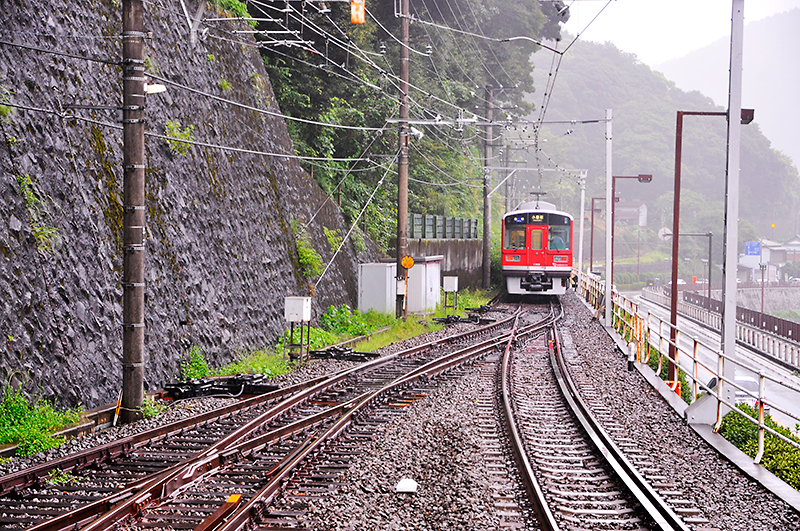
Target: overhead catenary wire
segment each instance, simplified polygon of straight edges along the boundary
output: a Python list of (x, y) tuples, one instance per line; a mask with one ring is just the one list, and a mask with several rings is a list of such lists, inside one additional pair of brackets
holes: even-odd
[[(145, 132), (144, 136), (163, 140), (232, 152), (271, 157), (298, 160), (351, 162), (355, 161), (374, 162), (368, 157), (360, 159), (352, 158), (312, 157), (286, 153), (267, 152), (192, 140), (178, 138), (151, 132)], [(3, 105), (30, 111), (55, 115), (65, 119), (73, 119), (117, 130), (122, 130), (123, 126), (119, 124), (106, 122), (89, 118), (52, 109), (48, 109), (16, 104), (12, 102), (3, 102)], [(380, 163), (373, 167), (383, 167)]]
[[(301, 228), (300, 233), (302, 234), (313, 221), (326, 204), (331, 201), (332, 195), (327, 195), (326, 199), (321, 203), (306, 224)], [(340, 188), (347, 178), (354, 171), (355, 162), (354, 162), (337, 184), (331, 193), (335, 193)], [(361, 157), (363, 157), (380, 136), (380, 132), (373, 137), (373, 138), (369, 144), (362, 150)], [(370, 171), (376, 168), (372, 167), (370, 168), (366, 168), (362, 171)]]
[[(389, 72), (379, 66), (371, 58), (358, 54), (353, 57), (355, 57), (376, 69), (381, 73), (392, 79), (394, 87), (399, 91), (399, 76)], [(409, 88), (420, 92), (442, 103), (464, 112), (464, 109), (435, 95), (432, 94), (424, 89), (409, 82)], [(338, 38), (323, 29), (316, 26), (317, 30), (322, 35), (330, 38), (332, 42), (338, 46), (345, 47)], [(253, 0), (254, 4), (263, 6), (269, 9), (278, 10), (275, 7)], [(296, 13), (302, 16), (297, 10), (290, 5), (287, 16)], [(305, 18), (295, 21), (310, 25), (314, 22), (309, 19)], [(312, 52), (324, 56), (317, 49)], [(354, 48), (360, 51), (361, 49), (353, 45)]]
[[(369, 65), (377, 69), (392, 86), (399, 91), (399, 76), (382, 68), (374, 63), (371, 59), (365, 58), (360, 58)], [(350, 76), (344, 76), (330, 69), (323, 68), (327, 73), (332, 74), (357, 83), (366, 85), (379, 90), (389, 98), (395, 99), (396, 96), (389, 94), (384, 90), (366, 82), (355, 74), (346, 70)], [(217, 36), (209, 36), (210, 38), (237, 43), (238, 45), (251, 46), (258, 48), (264, 47), (263, 43), (243, 41), (239, 39), (235, 40)], [(320, 66), (312, 64), (297, 57), (271, 49), (272, 53), (276, 53), (315, 68), (320, 68)], [(426, 94), (452, 106), (463, 112), (462, 108), (439, 98), (413, 85), (408, 86)], [(318, 56), (325, 57), (320, 51), (305, 47), (306, 50)], [(339, 68), (343, 68), (342, 65), (336, 65), (326, 58), (325, 60)], [(408, 100), (412, 101), (411, 96)]]
[[(207, 93), (170, 81), (155, 75), (151, 75), (154, 79), (158, 79), (163, 82), (185, 87), (191, 90), (195, 90), (199, 93), (213, 98), (219, 101), (258, 111), (278, 117), (290, 120), (295, 120), (312, 124), (324, 127), (339, 127), (353, 129), (368, 129), (356, 126), (339, 126), (339, 124), (334, 124), (323, 122), (318, 122), (311, 120), (305, 120), (284, 115), (280, 113), (276, 113), (262, 109), (234, 102), (225, 98), (221, 98), (212, 94)], [(100, 60), (85, 57), (74, 54), (70, 54), (26, 45), (18, 45), (14, 43), (3, 42), (3, 44), (8, 44), (18, 46), (22, 48), (28, 48), (32, 50), (41, 51), (58, 55), (63, 55), (74, 59), (91, 60), (108, 64), (118, 64), (118, 61)], [(296, 158), (307, 161), (312, 164), (315, 161), (344, 160), (354, 160), (352, 159), (337, 159), (310, 157), (305, 157), (297, 156)], [(252, 150), (243, 150), (243, 152), (250, 152), (259, 154), (268, 155), (287, 157), (289, 154), (275, 153), (271, 154)], [(348, 49), (355, 50), (359, 50), (363, 53), (369, 53), (349, 43), (343, 43)], [(476, 34), (470, 34), (475, 38), (479, 38), (497, 41), (498, 39), (489, 38), (484, 35)], [(448, 28), (441, 25), (436, 25), (438, 27), (452, 31), (468, 34), (468, 32), (461, 30), (456, 30), (453, 28)], [(456, 108), (460, 108), (452, 102), (439, 98), (438, 101), (448, 104)], [(424, 106), (420, 105), (420, 109), (424, 112), (435, 112)], [(428, 97), (437, 98), (421, 89), (416, 89), (424, 93)], [(368, 130), (380, 131), (385, 130), (385, 126), (382, 128), (369, 128)], [(198, 145), (206, 145), (210, 147), (215, 146), (211, 144), (195, 143)], [(226, 146), (216, 145), (218, 149), (226, 149)], [(158, 139), (159, 135), (151, 134), (148, 136), (154, 136)], [(341, 30), (337, 24), (335, 29)], [(501, 42), (507, 42), (507, 40), (500, 39)], [(454, 137), (449, 140), (458, 141)], [(76, 119), (82, 119), (73, 115), (72, 115)], [(435, 64), (432, 58), (431, 59), (432, 64)], [(552, 88), (548, 93), (552, 94)], [(164, 139), (168, 137), (160, 136)], [(562, 52), (558, 55), (561, 55), (565, 52)], [(238, 42), (243, 43), (240, 39)], [(573, 43), (577, 40), (577, 36)], [(111, 124), (106, 124), (104, 125), (108, 126)], [(415, 103), (422, 103), (415, 101)], [(459, 12), (461, 11), (459, 6)], [(230, 149), (236, 149), (235, 147)], [(410, 101), (414, 101), (410, 99)]]
[[(456, 181), (448, 183), (438, 183), (416, 179), (409, 177), (409, 180), (434, 186), (441, 186), (445, 187), (454, 186), (465, 186), (475, 188), (483, 188), (483, 185), (475, 185), (465, 181)], [(412, 150), (420, 156), (433, 168), (438, 172), (450, 179), (454, 179), (452, 176), (440, 168), (434, 163), (420, 150), (412, 144), (410, 144)]]
[[(393, 167), (390, 165), (386, 170), (362, 209), (352, 224), (351, 227), (334, 253), (331, 259), (327, 264), (314, 285), (315, 290), (324, 277), (334, 260), (357, 226), (358, 222), (363, 215), (367, 208), (371, 203), (377, 192), (383, 184), (387, 175), (392, 171)], [(392, 162), (393, 165), (400, 154), (396, 154)]]

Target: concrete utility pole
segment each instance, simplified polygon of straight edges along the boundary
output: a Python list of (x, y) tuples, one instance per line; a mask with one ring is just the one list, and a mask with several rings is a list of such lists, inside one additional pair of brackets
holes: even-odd
[(486, 90), (486, 117), (488, 124), (486, 129), (485, 152), (484, 184), (483, 191), (484, 208), (483, 213), (483, 248), (482, 271), (482, 285), (483, 289), (489, 289), (491, 280), (490, 274), (491, 225), (491, 199), (490, 194), (492, 181), (490, 165), (491, 167), (493, 135), (493, 88), (487, 85)]
[[(732, 14), (729, 83), (727, 146), (726, 205), (725, 210), (723, 283), (722, 342), (721, 346), (724, 354), (730, 357), (735, 356), (736, 342), (735, 332), (736, 320), (736, 279), (738, 256), (738, 234), (740, 155), (742, 101), (744, 0), (732, 0)], [(723, 398), (734, 402), (734, 388), (725, 381), (720, 381)], [(734, 368), (732, 363), (725, 363), (723, 376), (732, 381), (734, 377)]]
[[(410, 9), (409, 0), (401, 0), (401, 37), (402, 43), (400, 53), (400, 103), (399, 114), (400, 118), (399, 129), (398, 185), (397, 235), (396, 254), (396, 268), (398, 283), (398, 288), (402, 284), (398, 281), (405, 277), (405, 269), (400, 261), (408, 254), (408, 182), (409, 116), (409, 104), (408, 100), (409, 84), (409, 15)], [(405, 294), (398, 290), (396, 304), (396, 316), (402, 318), (405, 314)]]
[[(606, 263), (605, 274), (606, 272), (604, 305), (605, 317), (604, 325), (609, 328), (612, 323), (612, 317), (611, 313), (613, 292), (612, 288), (611, 273), (613, 269), (613, 259), (611, 251), (612, 246), (611, 223), (606, 223), (606, 247), (605, 251)], [(612, 189), (613, 185), (612, 160), (612, 109), (606, 109), (606, 207), (607, 219), (611, 220), (609, 214), (612, 212), (614, 198)]]
[(580, 196), (580, 212), (579, 235), (578, 266), (578, 280), (580, 285), (583, 274), (583, 257), (584, 235), (584, 225), (585, 197), (587, 170), (581, 170), (580, 181), (580, 187), (581, 191)]
[(139, 419), (138, 409), (143, 404), (144, 346), (144, 284), (145, 170), (144, 127), (143, 112), (145, 99), (144, 56), (144, 13), (142, 0), (123, 0), (123, 7), (123, 168), (124, 172), (123, 195), (124, 210), (123, 225), (123, 275), (122, 279), (123, 295), (123, 384), (121, 422), (130, 422)]

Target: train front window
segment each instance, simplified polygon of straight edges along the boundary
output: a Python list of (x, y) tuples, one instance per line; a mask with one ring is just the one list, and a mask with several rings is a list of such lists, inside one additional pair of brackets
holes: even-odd
[(549, 225), (549, 237), (548, 248), (552, 250), (570, 250), (570, 225)]
[(519, 249), (525, 249), (526, 245), (526, 236), (525, 225), (515, 225), (513, 226), (507, 226), (506, 228), (504, 244), (504, 249), (514, 250)]

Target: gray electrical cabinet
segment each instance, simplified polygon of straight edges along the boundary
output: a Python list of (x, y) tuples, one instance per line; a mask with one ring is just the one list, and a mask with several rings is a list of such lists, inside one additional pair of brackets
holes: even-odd
[(372, 310), (381, 313), (395, 314), (396, 309), (396, 263), (364, 263), (359, 265), (358, 276), (358, 310), (364, 312)]

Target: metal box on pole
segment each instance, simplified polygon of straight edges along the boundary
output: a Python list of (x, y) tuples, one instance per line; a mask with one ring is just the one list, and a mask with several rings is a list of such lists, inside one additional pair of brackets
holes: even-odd
[[(285, 298), (285, 311), (284, 313), (286, 321), (290, 323), (290, 332), (289, 343), (284, 345), (284, 356), (288, 347), (289, 357), (294, 360), (299, 360), (301, 363), (307, 360), (310, 344), (311, 297), (290, 296)], [(296, 329), (299, 329), (299, 338), (296, 338)]]

